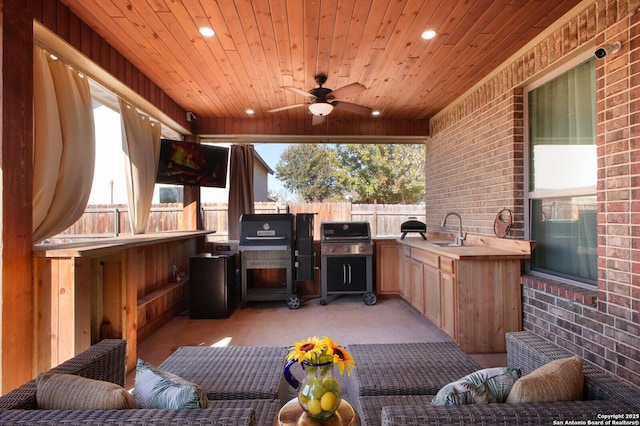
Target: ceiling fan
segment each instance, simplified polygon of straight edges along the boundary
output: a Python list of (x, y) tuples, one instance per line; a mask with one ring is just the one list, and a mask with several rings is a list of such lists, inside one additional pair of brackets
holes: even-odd
[(335, 90), (323, 87), (327, 79), (327, 75), (321, 74), (315, 75), (315, 82), (320, 86), (307, 91), (309, 92), (290, 86), (281, 86), (285, 89), (309, 98), (308, 102), (278, 108), (267, 111), (270, 112), (277, 112), (304, 106), (308, 106), (308, 110), (313, 116), (312, 125), (322, 124), (326, 120), (326, 116), (330, 114), (334, 108), (351, 112), (362, 115), (371, 115), (373, 110), (371, 108), (353, 103), (345, 102), (339, 99), (349, 97), (367, 89), (362, 83), (352, 83)]

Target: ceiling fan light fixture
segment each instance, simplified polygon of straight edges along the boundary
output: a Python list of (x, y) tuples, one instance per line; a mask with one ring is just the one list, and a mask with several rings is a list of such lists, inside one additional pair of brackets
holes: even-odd
[(314, 115), (319, 116), (325, 116), (329, 114), (330, 114), (333, 109), (333, 105), (329, 103), (325, 102), (317, 102), (312, 104), (308, 107), (310, 112)]

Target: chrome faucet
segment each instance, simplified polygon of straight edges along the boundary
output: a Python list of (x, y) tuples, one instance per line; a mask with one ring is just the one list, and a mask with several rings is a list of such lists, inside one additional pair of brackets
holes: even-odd
[(464, 241), (466, 237), (463, 233), (462, 228), (462, 220), (461, 215), (455, 212), (450, 212), (445, 215), (445, 216), (441, 224), (441, 228), (445, 228), (446, 227), (446, 223), (449, 216), (455, 216), (458, 218), (459, 222), (458, 235), (456, 236), (455, 243), (452, 245), (458, 246), (462, 246)]

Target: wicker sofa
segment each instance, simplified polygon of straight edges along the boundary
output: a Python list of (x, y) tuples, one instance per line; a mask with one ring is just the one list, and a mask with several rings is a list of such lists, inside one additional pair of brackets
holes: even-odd
[[(513, 404), (499, 403), (480, 405), (435, 406), (430, 402), (441, 387), (481, 368), (453, 343), (408, 343), (385, 347), (377, 345), (352, 345), (348, 347), (357, 362), (357, 367), (352, 374), (351, 390), (356, 408), (360, 413), (363, 425), (397, 426), (402, 425), (447, 425), (458, 424), (489, 425), (514, 425), (565, 424), (565, 421), (582, 420), (600, 420), (605, 414), (636, 415), (640, 412), (640, 392), (625, 385), (616, 378), (585, 361), (583, 368), (585, 377), (584, 398), (580, 401)], [(527, 374), (550, 361), (571, 356), (569, 352), (529, 332), (507, 333), (508, 366), (521, 368), (523, 374)]]
[[(131, 425), (146, 424), (181, 425), (260, 425), (271, 424), (282, 403), (274, 393), (257, 398), (252, 392), (253, 383), (245, 383), (247, 393), (237, 392), (227, 397), (210, 389), (204, 389), (210, 399), (210, 409), (181, 409), (175, 410), (153, 409), (103, 410), (48, 410), (38, 409), (36, 401), (36, 380), (32, 380), (0, 397), (0, 425), (73, 425), (102, 424)], [(98, 343), (82, 353), (50, 370), (51, 372), (72, 374), (93, 379), (102, 380), (124, 386), (125, 376), (126, 340), (108, 339)], [(276, 362), (283, 362), (285, 357), (278, 352)], [(280, 379), (281, 371), (273, 372), (275, 381)], [(253, 348), (251, 350), (264, 353), (265, 349)], [(237, 362), (244, 363), (245, 359), (237, 358)], [(279, 381), (275, 386), (270, 386), (280, 388)]]

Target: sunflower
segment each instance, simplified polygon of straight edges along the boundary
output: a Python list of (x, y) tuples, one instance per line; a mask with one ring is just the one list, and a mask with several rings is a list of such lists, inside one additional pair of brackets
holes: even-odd
[(324, 348), (323, 346), (323, 342), (314, 336), (315, 337), (310, 337), (306, 340), (298, 341), (290, 348), (287, 356), (287, 360), (295, 360), (300, 363), (304, 361), (315, 362), (322, 352)]
[(355, 361), (351, 354), (342, 347), (336, 345), (333, 349), (333, 364), (338, 365), (340, 374), (341, 376), (346, 368), (348, 376), (350, 373), (351, 368), (355, 367)]

